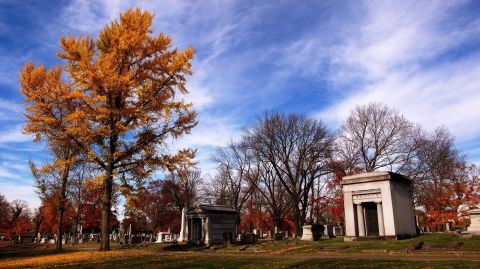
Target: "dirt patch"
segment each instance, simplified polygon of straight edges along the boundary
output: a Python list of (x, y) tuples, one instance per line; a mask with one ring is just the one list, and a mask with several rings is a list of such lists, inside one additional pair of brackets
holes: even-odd
[(295, 246), (297, 247), (292, 247), (279, 250), (271, 252), (271, 254), (277, 255), (275, 254), (280, 254), (293, 250), (297, 250), (302, 249), (307, 247), (305, 246)]

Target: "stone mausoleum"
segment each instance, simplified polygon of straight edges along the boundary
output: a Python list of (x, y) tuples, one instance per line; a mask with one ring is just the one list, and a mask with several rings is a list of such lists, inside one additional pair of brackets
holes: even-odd
[(360, 239), (365, 237), (372, 238), (389, 238), (396, 239), (412, 237), (416, 235), (416, 228), (415, 215), (411, 187), (411, 181), (409, 178), (399, 174), (390, 172), (373, 172), (343, 177), (341, 182), (344, 198), (345, 223), (346, 227), (344, 241), (350, 241)]
[(186, 212), (186, 216), (182, 220), (182, 227), (186, 227), (184, 238), (186, 238), (187, 243), (211, 245), (224, 243), (225, 242), (231, 242), (236, 238), (237, 230), (237, 226), (239, 223), (239, 216), (237, 211), (231, 208), (214, 205), (200, 205), (190, 209)]
[(468, 211), (470, 218), (470, 224), (468, 228), (467, 229), (467, 233), (473, 235), (480, 235), (480, 209), (475, 209)]

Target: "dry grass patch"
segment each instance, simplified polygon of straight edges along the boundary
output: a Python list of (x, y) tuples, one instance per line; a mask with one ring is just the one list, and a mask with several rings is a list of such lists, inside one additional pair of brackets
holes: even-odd
[(106, 252), (94, 251), (85, 251), (62, 253), (52, 254), (47, 256), (20, 258), (9, 258), (5, 259), (0, 262), (0, 268), (23, 267), (51, 267), (60, 265), (83, 264), (99, 264), (120, 259), (125, 259), (146, 256), (150, 256), (156, 254), (153, 252), (142, 250), (130, 250), (126, 251), (122, 250), (114, 250)]

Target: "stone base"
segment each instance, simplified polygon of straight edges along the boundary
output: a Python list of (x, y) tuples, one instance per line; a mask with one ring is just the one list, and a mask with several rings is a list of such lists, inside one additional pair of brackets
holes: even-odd
[(306, 241), (317, 241), (321, 239), (323, 235), (323, 232), (324, 226), (320, 224), (314, 224), (310, 225), (304, 225), (302, 228), (303, 231), (301, 240)]

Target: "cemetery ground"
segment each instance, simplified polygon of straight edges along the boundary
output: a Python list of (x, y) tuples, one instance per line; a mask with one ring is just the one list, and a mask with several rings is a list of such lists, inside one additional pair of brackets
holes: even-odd
[[(188, 247), (184, 245), (178, 245), (147, 243), (135, 245), (124, 248), (117, 244), (113, 244), (113, 250), (108, 252), (97, 251), (98, 245), (93, 243), (75, 246), (65, 245), (65, 249), (60, 252), (56, 252), (53, 245), (45, 244), (26, 244), (12, 245), (6, 242), (1, 242), (0, 249), (0, 268), (23, 268), (27, 267), (48, 268), (55, 266), (71, 268), (349, 268), (353, 267), (358, 268), (480, 268), (480, 238), (468, 238), (462, 239), (460, 235), (454, 234), (429, 234), (406, 240), (401, 240), (344, 242), (342, 238), (331, 239), (314, 242), (307, 242), (298, 240), (270, 241), (265, 241), (249, 245), (233, 245), (227, 248), (207, 248), (198, 246)], [(409, 249), (420, 242), (424, 242), (427, 249), (413, 251)], [(463, 243), (460, 249), (454, 250), (450, 247), (459, 242)]]

